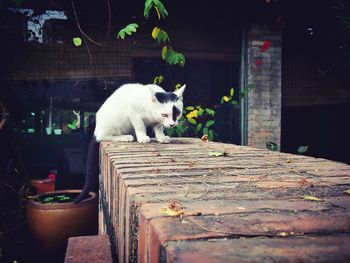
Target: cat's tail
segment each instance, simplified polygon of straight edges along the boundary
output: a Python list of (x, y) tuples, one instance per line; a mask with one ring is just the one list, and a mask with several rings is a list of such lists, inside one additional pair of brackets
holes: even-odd
[(87, 197), (89, 192), (92, 191), (98, 194), (99, 184), (99, 142), (97, 141), (95, 136), (93, 135), (88, 148), (86, 163), (86, 168), (85, 181), (84, 186), (82, 191), (77, 198), (74, 199), (74, 203), (78, 203), (80, 202)]

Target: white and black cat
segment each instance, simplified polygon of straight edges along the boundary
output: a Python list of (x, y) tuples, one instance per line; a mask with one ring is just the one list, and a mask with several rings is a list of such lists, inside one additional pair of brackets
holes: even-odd
[(161, 143), (169, 143), (172, 139), (165, 135), (163, 131), (164, 127), (169, 128), (176, 126), (182, 113), (183, 105), (183, 95), (186, 85), (184, 85), (179, 89), (173, 92), (167, 92), (157, 85), (152, 84), (148, 85), (136, 84), (125, 84), (116, 90), (103, 104), (96, 114), (96, 125), (93, 136), (89, 145), (86, 164), (86, 173), (84, 186), (82, 192), (74, 201), (76, 203), (82, 201), (87, 195), (89, 191), (98, 191), (99, 162), (99, 141), (106, 140), (117, 142), (130, 142), (136, 140), (141, 143), (149, 143), (151, 139), (146, 133), (147, 127), (151, 127), (154, 132), (156, 140)]

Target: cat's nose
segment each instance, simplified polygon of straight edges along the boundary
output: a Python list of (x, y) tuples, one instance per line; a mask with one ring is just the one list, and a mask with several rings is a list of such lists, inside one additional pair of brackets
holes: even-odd
[(176, 125), (174, 124), (173, 124), (168, 125), (172, 128)]

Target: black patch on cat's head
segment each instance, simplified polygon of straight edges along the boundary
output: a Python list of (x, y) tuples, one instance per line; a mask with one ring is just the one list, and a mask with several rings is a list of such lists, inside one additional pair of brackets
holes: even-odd
[(160, 103), (164, 103), (173, 102), (177, 101), (178, 98), (177, 95), (172, 92), (157, 92), (156, 91), (155, 96)]
[(177, 117), (181, 112), (175, 105), (173, 105), (172, 114), (173, 120), (176, 121)]

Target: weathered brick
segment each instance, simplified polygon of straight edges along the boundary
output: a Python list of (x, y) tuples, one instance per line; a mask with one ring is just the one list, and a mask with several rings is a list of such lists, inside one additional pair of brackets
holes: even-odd
[(112, 263), (111, 248), (108, 235), (99, 235), (95, 236), (72, 237), (68, 239), (68, 244), (64, 263), (82, 263), (80, 262), (88, 263)]
[[(198, 239), (206, 240), (225, 238), (239, 240), (245, 237), (268, 236), (271, 240), (280, 239), (281, 234), (286, 239), (294, 240), (296, 235), (302, 235), (306, 242), (316, 235), (326, 234), (333, 237), (337, 233), (349, 232), (349, 208), (347, 204), (348, 197), (342, 193), (347, 189), (350, 179), (350, 166), (324, 159), (269, 151), (262, 149), (218, 143), (204, 143), (197, 139), (175, 139), (172, 144), (162, 145), (153, 143), (144, 145), (136, 143), (101, 143), (101, 192), (107, 199), (107, 211), (100, 210), (106, 220), (112, 222), (113, 228), (109, 234), (116, 239), (119, 262), (146, 262), (171, 261), (186, 255), (179, 252), (178, 256), (175, 248), (171, 249), (173, 244), (187, 243), (190, 252), (191, 243)], [(183, 217), (168, 217), (161, 213), (160, 208), (172, 202), (179, 205), (184, 212)], [(226, 157), (209, 157), (209, 151), (226, 151)], [(322, 198), (323, 202), (315, 202), (304, 200), (305, 194)], [(219, 260), (237, 257), (229, 253)], [(103, 223), (101, 232), (106, 231), (106, 225)], [(253, 259), (253, 254), (243, 255)], [(259, 131), (268, 132), (263, 126)], [(193, 258), (200, 258), (202, 255), (194, 255)], [(277, 252), (273, 256), (280, 256)]]

